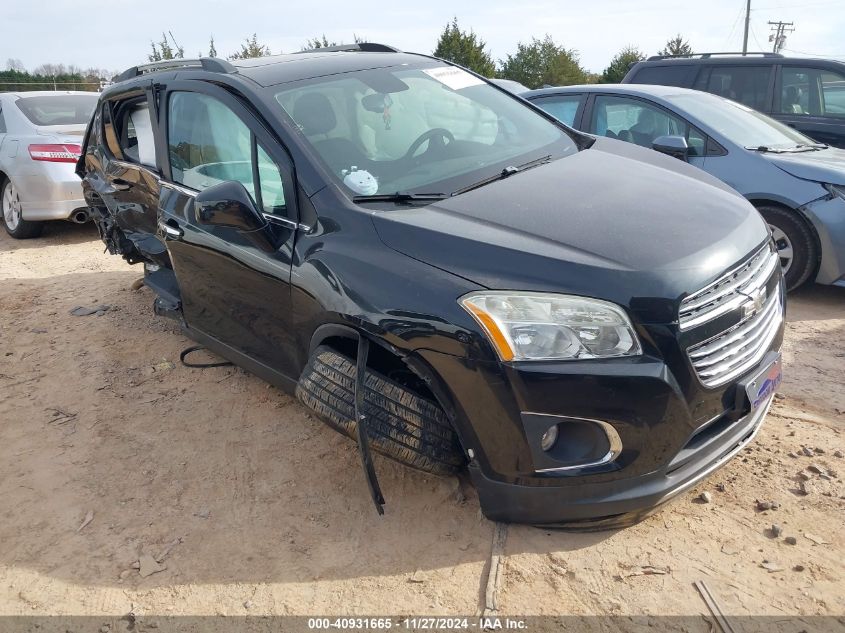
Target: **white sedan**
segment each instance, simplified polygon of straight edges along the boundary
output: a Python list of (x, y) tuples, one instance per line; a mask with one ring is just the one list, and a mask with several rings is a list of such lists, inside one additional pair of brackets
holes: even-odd
[(90, 92), (57, 92), (36, 91), (0, 93), (0, 199), (3, 226), (12, 237), (20, 239), (36, 237), (41, 233), (44, 220), (69, 220), (80, 223), (88, 220), (87, 206), (82, 194), (81, 182), (74, 171), (87, 125), (96, 106), (98, 94)]

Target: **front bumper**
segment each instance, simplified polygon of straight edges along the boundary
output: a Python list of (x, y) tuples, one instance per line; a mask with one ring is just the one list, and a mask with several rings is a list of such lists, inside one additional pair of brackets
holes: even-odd
[(501, 482), (486, 477), (476, 465), (470, 464), (470, 472), (486, 516), (491, 520), (583, 529), (605, 529), (624, 526), (639, 520), (660, 505), (693, 486), (726, 463), (753, 439), (760, 428), (772, 401), (771, 395), (763, 406), (734, 423), (706, 446), (696, 451), (693, 457), (674, 469), (671, 463), (660, 470), (633, 478), (593, 483), (584, 480), (576, 487), (541, 487)]
[(810, 203), (802, 208), (812, 223), (819, 238), (821, 250), (821, 260), (816, 282), (822, 284), (832, 284), (845, 287), (845, 199), (837, 196), (829, 196)]

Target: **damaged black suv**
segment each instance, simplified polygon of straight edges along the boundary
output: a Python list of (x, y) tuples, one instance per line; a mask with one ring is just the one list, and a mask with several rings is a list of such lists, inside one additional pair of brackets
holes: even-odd
[(373, 499), (382, 503), (369, 448), (423, 471), (444, 475), (468, 468), (486, 516), (498, 520), (561, 525), (616, 524), (636, 517), (696, 483), (740, 450), (757, 433), (780, 379), (784, 300), (780, 268), (766, 225), (748, 202), (718, 181), (680, 161), (636, 146), (576, 132), (486, 80), (448, 62), (373, 44), (230, 62), (217, 59), (177, 60), (129, 69), (103, 94), (89, 127), (78, 170), (93, 217), (110, 252), (145, 266), (145, 282), (156, 294), (155, 313), (175, 318), (189, 337), (297, 397), (334, 428), (358, 440)]

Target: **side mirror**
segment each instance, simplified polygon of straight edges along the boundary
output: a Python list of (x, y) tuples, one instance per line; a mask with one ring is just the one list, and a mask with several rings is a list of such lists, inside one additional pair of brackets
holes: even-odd
[(678, 135), (664, 135), (655, 139), (652, 144), (652, 149), (670, 156), (686, 161), (689, 156), (689, 147), (685, 137)]
[(202, 224), (233, 228), (243, 232), (254, 231), (265, 227), (268, 223), (255, 206), (250, 195), (242, 183), (235, 181), (225, 181), (210, 187), (198, 193), (195, 199), (195, 217), (198, 223)]
[(242, 183), (235, 181), (225, 181), (210, 187), (197, 194), (194, 205), (195, 219), (200, 224), (232, 228), (242, 233), (261, 250), (269, 253), (275, 251), (278, 245), (277, 237), (272, 227), (256, 207), (250, 195)]

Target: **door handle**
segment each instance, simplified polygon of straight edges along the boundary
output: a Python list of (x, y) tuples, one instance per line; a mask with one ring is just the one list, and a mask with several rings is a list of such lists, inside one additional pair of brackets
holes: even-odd
[(183, 230), (177, 226), (175, 226), (175, 221), (169, 219), (167, 222), (159, 220), (158, 225), (159, 229), (164, 233), (166, 239), (172, 239), (177, 240), (182, 238), (184, 234)]
[(125, 191), (129, 189), (134, 185), (130, 182), (121, 178), (114, 178), (111, 182), (114, 189), (118, 191)]

